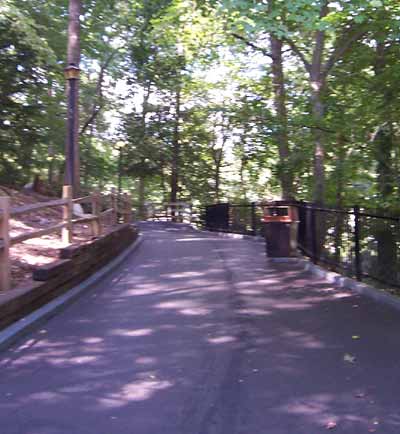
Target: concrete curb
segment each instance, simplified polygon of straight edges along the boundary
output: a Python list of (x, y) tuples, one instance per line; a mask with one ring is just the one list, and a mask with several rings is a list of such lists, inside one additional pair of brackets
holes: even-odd
[(119, 265), (132, 253), (139, 247), (143, 240), (143, 236), (139, 234), (138, 237), (131, 246), (126, 249), (118, 256), (98, 271), (78, 285), (72, 288), (64, 294), (48, 303), (30, 314), (7, 327), (0, 332), (0, 351), (7, 348), (39, 325), (54, 316), (59, 312), (71, 304), (93, 285), (112, 271)]
[(343, 288), (348, 289), (358, 294), (363, 295), (377, 302), (396, 309), (400, 311), (400, 298), (378, 289), (370, 285), (363, 283), (351, 278), (343, 276), (334, 272), (326, 270), (323, 267), (319, 266), (304, 258), (269, 258), (270, 263), (293, 263), (302, 266), (305, 271), (308, 271), (316, 277), (324, 279), (328, 282), (339, 288)]
[[(370, 285), (363, 283), (351, 278), (343, 276), (334, 272), (326, 270), (324, 268), (313, 263), (309, 259), (298, 257), (289, 257), (285, 258), (266, 258), (271, 263), (289, 263), (302, 266), (304, 271), (308, 271), (316, 277), (324, 279), (328, 282), (339, 288), (349, 289), (355, 293), (366, 296), (375, 301), (385, 305), (390, 306), (400, 311), (400, 298), (378, 289)], [(239, 234), (202, 230), (194, 227), (195, 230), (227, 238), (242, 239), (250, 239), (254, 241), (265, 242), (264, 238), (260, 236), (254, 236)]]

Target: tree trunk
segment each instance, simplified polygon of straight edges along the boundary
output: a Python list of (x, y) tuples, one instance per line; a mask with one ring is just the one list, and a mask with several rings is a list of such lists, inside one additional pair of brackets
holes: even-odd
[(293, 174), (289, 156), (288, 131), (288, 124), (286, 102), (286, 97), (285, 80), (283, 68), (282, 51), (282, 41), (278, 39), (271, 33), (270, 40), (272, 63), (272, 79), (274, 95), (274, 104), (277, 121), (277, 128), (276, 137), (278, 145), (280, 163), (279, 174), (282, 191), (282, 195), (283, 199), (289, 199), (293, 197)]
[[(79, 109), (78, 105), (79, 99), (79, 79), (67, 80), (67, 105), (68, 109), (67, 126), (67, 136), (66, 157), (68, 162), (72, 160), (73, 180), (72, 184), (74, 197), (79, 196), (80, 178), (79, 138)], [(80, 24), (81, 0), (69, 0), (68, 44), (67, 49), (67, 62), (68, 66), (72, 65), (78, 68), (80, 63)], [(69, 145), (73, 147), (73, 157), (71, 154)], [(66, 177), (71, 182), (70, 178), (71, 174)]]
[(178, 198), (179, 172), (180, 148), (180, 134), (179, 127), (181, 112), (180, 114), (181, 104), (181, 91), (179, 87), (176, 92), (175, 111), (175, 120), (173, 138), (172, 160), (171, 171), (171, 188), (170, 201), (174, 203)]
[(320, 82), (312, 81), (314, 86), (312, 91), (311, 100), (313, 121), (314, 151), (314, 187), (313, 198), (315, 203), (319, 205), (323, 204), (325, 200), (325, 136), (322, 129), (322, 125), (324, 118), (324, 104), (322, 100), (322, 91), (324, 86)]
[[(325, 41), (326, 35), (324, 30), (317, 30), (315, 33), (315, 40), (311, 63), (309, 72), (310, 76), (312, 114), (314, 126), (313, 130), (314, 136), (314, 190), (313, 194), (315, 203), (322, 205), (325, 199), (325, 140), (324, 133), (322, 129), (324, 117), (324, 105), (322, 96), (325, 89), (326, 79), (323, 69), (323, 60), (325, 45)], [(328, 0), (323, 0), (321, 4), (320, 17), (322, 19), (329, 13)]]
[(145, 180), (144, 176), (141, 175), (139, 178), (138, 194), (139, 210), (139, 218), (143, 220), (146, 216), (145, 215)]

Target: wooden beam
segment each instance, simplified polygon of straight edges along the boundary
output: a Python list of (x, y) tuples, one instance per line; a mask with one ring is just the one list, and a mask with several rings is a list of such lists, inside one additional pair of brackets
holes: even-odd
[(17, 244), (30, 239), (36, 238), (56, 232), (68, 226), (68, 222), (63, 222), (47, 228), (45, 228), (36, 230), (21, 234), (10, 238), (10, 244), (13, 245)]
[(90, 203), (92, 198), (90, 195), (88, 196), (87, 196), (79, 198), (73, 199), (73, 203), (81, 204), (82, 203)]
[(63, 207), (63, 219), (62, 240), (63, 244), (68, 245), (72, 243), (73, 239), (73, 226), (72, 222), (73, 206), (72, 197), (73, 195), (72, 186), (66, 184), (63, 188), (63, 199), (67, 202)]
[(91, 199), (92, 205), (92, 213), (96, 218), (92, 220), (92, 232), (93, 236), (97, 237), (100, 236), (102, 231), (100, 219), (100, 211), (101, 213), (100, 205), (101, 207), (100, 201), (101, 197), (100, 193), (98, 189), (96, 189), (92, 194), (92, 201)]
[(72, 222), (74, 224), (81, 224), (91, 222), (98, 219), (98, 217), (94, 215), (89, 214), (84, 217), (82, 217), (77, 219), (73, 219)]
[(65, 205), (68, 202), (64, 199), (57, 199), (59, 200), (55, 200), (42, 203), (27, 205), (10, 209), (10, 213), (11, 217), (18, 216), (36, 211), (46, 208), (61, 206)]

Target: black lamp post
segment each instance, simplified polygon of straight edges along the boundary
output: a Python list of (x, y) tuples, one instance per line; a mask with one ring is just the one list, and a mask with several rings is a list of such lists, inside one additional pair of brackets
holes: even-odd
[(67, 129), (66, 152), (66, 184), (71, 185), (74, 191), (76, 186), (75, 166), (76, 162), (76, 155), (78, 135), (77, 128), (78, 128), (77, 109), (77, 99), (78, 85), (77, 81), (79, 80), (80, 70), (75, 64), (71, 63), (64, 70), (65, 77), (68, 83), (67, 106)]

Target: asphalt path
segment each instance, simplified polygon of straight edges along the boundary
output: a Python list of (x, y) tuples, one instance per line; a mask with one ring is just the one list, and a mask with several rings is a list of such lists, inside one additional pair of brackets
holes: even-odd
[(337, 289), (289, 265), (267, 265), (262, 243), (251, 240), (223, 238), (183, 226), (160, 223), (143, 224), (144, 241), (138, 250), (117, 269), (73, 304), (0, 356), (0, 434), (316, 434), (330, 432), (352, 434), (371, 433), (400, 434), (400, 313), (362, 297)]

